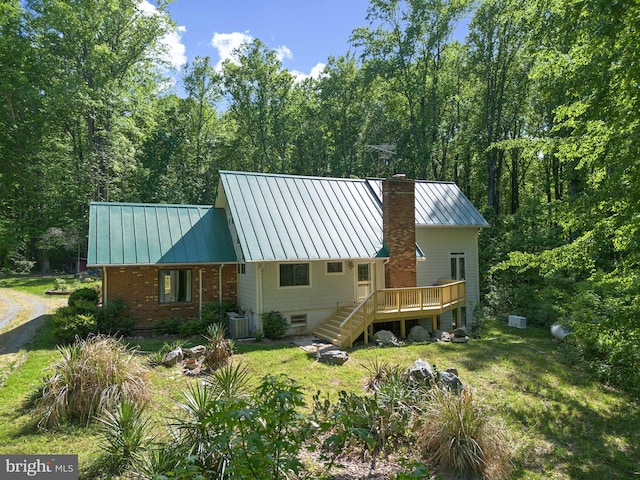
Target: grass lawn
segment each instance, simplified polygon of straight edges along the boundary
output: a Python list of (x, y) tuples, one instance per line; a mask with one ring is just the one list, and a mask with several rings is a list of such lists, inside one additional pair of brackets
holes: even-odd
[[(482, 338), (463, 344), (428, 344), (392, 348), (360, 347), (350, 351), (350, 360), (341, 367), (323, 365), (308, 357), (303, 350), (285, 341), (268, 343), (238, 342), (234, 362), (245, 364), (256, 379), (266, 374), (284, 373), (297, 380), (305, 388), (308, 404), (317, 389), (335, 399), (339, 390), (361, 392), (368, 375), (366, 367), (376, 359), (408, 367), (419, 357), (442, 369), (456, 367), (463, 382), (474, 390), (475, 395), (504, 427), (511, 440), (515, 479), (578, 479), (587, 480), (640, 478), (640, 412), (637, 401), (602, 386), (567, 360), (564, 345), (556, 343), (547, 330), (536, 329), (516, 330), (498, 322), (489, 322), (484, 325)], [(40, 433), (33, 426), (33, 421), (20, 407), (40, 381), (47, 366), (57, 359), (58, 353), (51, 341), (50, 325), (44, 325), (33, 343), (0, 372), (0, 452), (4, 454), (17, 453), (78, 453), (82, 478), (87, 478), (87, 471), (99, 454), (99, 435), (94, 427), (73, 426), (54, 432)], [(181, 390), (195, 380), (184, 377), (177, 370), (159, 367), (151, 370), (155, 417), (159, 422), (171, 417), (175, 411), (174, 401), (181, 399)], [(162, 341), (146, 340), (138, 343), (142, 351), (151, 352), (160, 348)]]
[(44, 296), (48, 290), (53, 289), (57, 279), (63, 280), (69, 289), (74, 289), (82, 287), (93, 288), (101, 284), (100, 280), (85, 282), (80, 282), (75, 279), (73, 275), (2, 275), (0, 278), (0, 288), (10, 288), (36, 295), (40, 295)]

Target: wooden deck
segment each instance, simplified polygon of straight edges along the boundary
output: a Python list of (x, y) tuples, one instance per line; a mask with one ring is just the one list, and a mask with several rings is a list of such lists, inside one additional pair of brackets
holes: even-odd
[(374, 291), (359, 304), (346, 318), (330, 318), (313, 333), (341, 347), (349, 348), (360, 335), (364, 334), (364, 341), (368, 344), (369, 327), (375, 323), (394, 321), (400, 321), (401, 337), (406, 337), (405, 320), (412, 319), (432, 318), (432, 328), (436, 329), (436, 318), (442, 314), (464, 306), (466, 302), (466, 281), (439, 280), (438, 285), (425, 287), (386, 289)]

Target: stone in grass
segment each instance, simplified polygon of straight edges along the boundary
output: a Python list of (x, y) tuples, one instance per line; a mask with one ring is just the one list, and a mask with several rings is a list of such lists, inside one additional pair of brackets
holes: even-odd
[(183, 349), (179, 347), (167, 353), (163, 356), (162, 363), (163, 365), (169, 367), (174, 366), (180, 362), (184, 359), (184, 354)]
[(417, 359), (412, 365), (409, 370), (409, 376), (414, 380), (420, 382), (432, 381), (434, 377), (434, 373), (433, 369), (429, 363), (421, 359)]
[(320, 353), (318, 360), (319, 362), (331, 365), (342, 365), (350, 358), (347, 352), (339, 350), (329, 350)]
[(375, 333), (373, 337), (374, 341), (381, 346), (401, 346), (401, 344), (398, 340), (396, 336), (391, 332), (386, 330), (380, 330)]

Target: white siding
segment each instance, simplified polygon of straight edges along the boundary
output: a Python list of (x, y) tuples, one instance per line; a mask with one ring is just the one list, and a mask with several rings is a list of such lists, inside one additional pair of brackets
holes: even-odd
[(245, 274), (237, 274), (238, 303), (240, 307), (246, 311), (250, 318), (251, 328), (252, 334), (259, 326), (258, 306), (257, 283), (257, 264), (245, 264)]
[[(417, 286), (426, 286), (435, 284), (441, 278), (451, 278), (451, 266), (450, 259), (451, 253), (465, 253), (465, 258), (467, 305), (467, 325), (471, 325), (474, 305), (479, 301), (479, 271), (477, 237), (478, 228), (456, 227), (450, 228), (442, 227), (416, 227), (416, 241), (424, 253), (427, 260), (417, 262)], [(444, 329), (451, 329), (451, 313), (441, 316), (442, 325)]]

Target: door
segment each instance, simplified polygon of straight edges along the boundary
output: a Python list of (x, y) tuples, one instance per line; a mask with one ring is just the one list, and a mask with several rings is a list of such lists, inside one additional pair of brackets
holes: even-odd
[(357, 302), (361, 301), (368, 296), (371, 292), (371, 265), (367, 263), (358, 263), (357, 266), (356, 277), (357, 275), (357, 284), (356, 288), (357, 296)]

